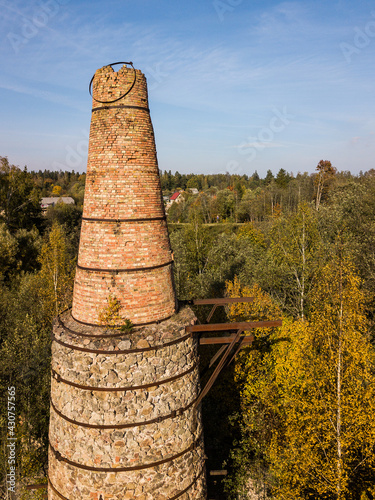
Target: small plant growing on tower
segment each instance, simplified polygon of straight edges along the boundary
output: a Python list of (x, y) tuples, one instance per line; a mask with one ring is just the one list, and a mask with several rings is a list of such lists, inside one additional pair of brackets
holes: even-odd
[(133, 324), (130, 319), (125, 319), (124, 322), (120, 328), (121, 331), (125, 333), (130, 333), (132, 330), (134, 325)]
[(120, 302), (115, 295), (109, 295), (107, 301), (107, 305), (99, 313), (98, 318), (100, 323), (108, 328), (113, 329), (119, 329), (123, 332), (129, 332), (132, 330), (133, 326), (132, 322), (128, 319), (121, 318), (120, 311), (122, 306)]

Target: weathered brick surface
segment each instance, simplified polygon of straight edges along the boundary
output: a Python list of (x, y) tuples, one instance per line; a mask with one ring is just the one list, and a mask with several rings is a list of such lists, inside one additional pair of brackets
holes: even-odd
[(171, 265), (142, 272), (113, 272), (89, 271), (78, 268), (76, 272), (75, 290), (73, 314), (77, 320), (97, 324), (98, 309), (106, 305), (109, 294), (121, 299), (123, 308), (121, 312), (124, 317), (129, 319), (135, 324), (141, 324), (169, 317), (175, 312), (175, 307), (171, 269)]
[[(93, 268), (116, 269), (126, 268), (128, 269), (145, 267), (145, 263), (151, 262), (155, 265), (162, 265), (171, 260), (171, 252), (165, 219), (147, 222), (131, 223), (120, 222), (116, 223), (108, 222), (99, 223), (88, 221), (81, 222), (83, 227), (80, 242), (80, 257), (78, 263), (81, 266)], [(105, 242), (105, 245), (97, 245), (98, 241)]]
[[(98, 314), (106, 306), (109, 295), (115, 296), (122, 304), (120, 315), (137, 323), (163, 320), (175, 312), (175, 298), (172, 277), (171, 252), (162, 199), (153, 128), (149, 112), (146, 79), (140, 71), (136, 69), (136, 81), (130, 92), (124, 97), (114, 103), (102, 104), (93, 99), (93, 108), (90, 132), (88, 161), (82, 226), (78, 262), (79, 267), (91, 270), (78, 269), (74, 290), (73, 305), (73, 316), (80, 321), (99, 324)], [(115, 100), (130, 87), (134, 78), (133, 70), (124, 66), (117, 73), (110, 67), (101, 68), (96, 72), (93, 84), (93, 97), (103, 101)], [(136, 268), (136, 272), (128, 272)]]

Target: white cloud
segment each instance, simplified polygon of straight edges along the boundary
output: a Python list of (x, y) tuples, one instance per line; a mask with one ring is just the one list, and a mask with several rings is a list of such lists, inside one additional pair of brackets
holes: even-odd
[(256, 142), (243, 143), (238, 145), (230, 146), (230, 148), (240, 148), (243, 150), (246, 148), (257, 148), (262, 149), (269, 148), (267, 149), (280, 148), (284, 148), (289, 147), (289, 145), (285, 143), (268, 142), (254, 141)]

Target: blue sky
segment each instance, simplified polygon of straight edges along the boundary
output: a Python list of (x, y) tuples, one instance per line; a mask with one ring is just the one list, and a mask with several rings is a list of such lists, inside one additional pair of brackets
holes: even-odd
[(250, 175), (256, 170), (262, 178), (269, 168), (276, 174), (281, 167), (290, 172), (313, 172), (320, 159), (330, 160), (339, 171), (348, 170), (355, 174), (375, 167), (375, 112), (374, 108), (375, 72), (375, 5), (373, 1), (354, 1), (192, 0), (188, 2), (159, 0), (0, 0), (1, 11), (0, 80), (1, 111), (0, 134), (0, 156), (7, 156), (11, 163), (34, 170), (44, 169), (85, 171), (91, 108), (88, 84), (96, 68), (118, 61), (132, 61), (148, 78), (151, 115), (154, 127), (160, 169), (191, 173), (211, 173), (226, 172)]

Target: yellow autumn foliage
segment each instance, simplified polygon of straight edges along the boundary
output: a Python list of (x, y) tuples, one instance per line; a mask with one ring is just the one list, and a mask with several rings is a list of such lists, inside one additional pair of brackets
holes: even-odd
[(63, 310), (71, 306), (75, 271), (75, 260), (69, 255), (68, 244), (65, 234), (61, 226), (56, 222), (53, 224), (47, 240), (42, 247), (40, 255), (38, 259), (41, 266), (39, 277), (41, 281), (40, 289), (41, 303), (47, 314), (52, 318), (57, 315)]
[[(308, 321), (284, 319), (282, 328), (274, 329), (267, 338), (267, 349), (245, 349), (237, 361), (236, 372), (241, 392), (243, 442), (248, 443), (249, 477), (253, 477), (252, 460), (260, 457), (267, 472), (267, 490), (275, 500), (324, 499), (351, 500), (372, 498), (375, 481), (375, 419), (375, 403), (374, 350), (368, 338), (367, 323), (363, 310), (363, 297), (360, 287), (361, 283), (349, 261), (337, 259), (323, 268), (312, 295), (312, 310)], [(258, 312), (260, 319), (272, 319), (277, 310), (269, 297), (257, 287), (242, 287), (236, 281), (226, 286), (230, 296), (254, 295), (254, 302), (241, 311), (242, 319), (254, 319)]]
[(237, 233), (237, 239), (244, 239), (249, 240), (252, 244), (262, 246), (260, 247), (265, 247), (265, 241), (264, 234), (257, 228), (255, 226), (252, 222), (248, 222), (243, 224), (240, 228)]
[(107, 299), (107, 305), (100, 310), (98, 315), (99, 323), (106, 326), (110, 328), (115, 328), (123, 322), (123, 320), (120, 314), (121, 304), (119, 300), (114, 296), (110, 294)]

